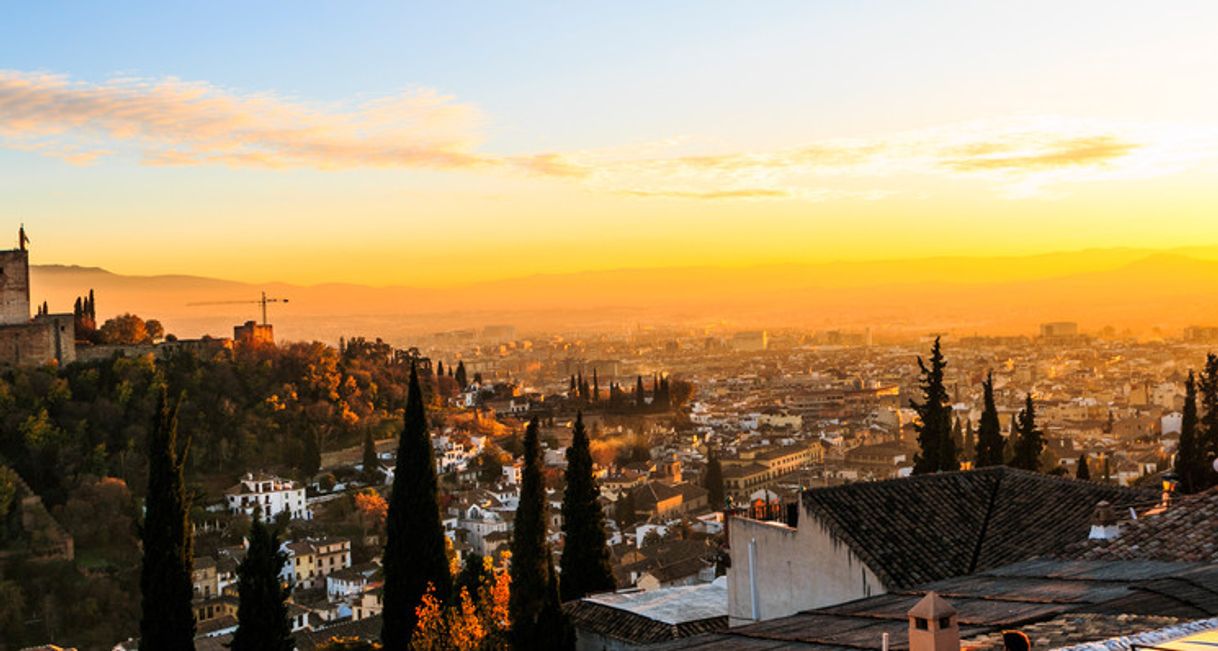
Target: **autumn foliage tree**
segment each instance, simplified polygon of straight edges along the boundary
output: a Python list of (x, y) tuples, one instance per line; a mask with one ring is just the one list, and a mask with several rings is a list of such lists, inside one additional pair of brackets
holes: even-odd
[(510, 552), (501, 552), (497, 565), (491, 557), (472, 558), (470, 562), (480, 563), (479, 581), (474, 585), (461, 585), (452, 604), (445, 604), (435, 596), (434, 590), (428, 589), (416, 610), (417, 623), (413, 633), (410, 648), (421, 651), (436, 651), (452, 649), (473, 649), (496, 650), (509, 648), (511, 575), (509, 568)]

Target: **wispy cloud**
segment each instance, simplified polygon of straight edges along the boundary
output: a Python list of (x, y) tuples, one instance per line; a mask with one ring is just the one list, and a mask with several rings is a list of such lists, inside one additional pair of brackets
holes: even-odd
[(919, 183), (941, 179), (985, 184), (1005, 197), (1046, 196), (1068, 184), (1117, 179), (1135, 180), (1172, 173), (1195, 163), (1218, 159), (1218, 135), (1212, 130), (1035, 118), (969, 123), (861, 139), (819, 141), (766, 152), (708, 149), (698, 137), (685, 136), (634, 145), (617, 144), (603, 149), (500, 155), (483, 151), (483, 115), (477, 107), (431, 89), (414, 89), (395, 96), (341, 104), (308, 102), (270, 93), (240, 93), (206, 83), (166, 79), (120, 78), (98, 83), (78, 81), (60, 75), (0, 70), (0, 146), (39, 153), (86, 166), (111, 156), (134, 155), (147, 165), (333, 169), (384, 168), (485, 171), (506, 170), (578, 183), (591, 190), (621, 196), (709, 201), (778, 200), (871, 200), (911, 192), (928, 193)]
[(626, 190), (621, 193), (628, 196), (650, 198), (660, 197), (665, 198), (713, 200), (724, 199), (778, 199), (791, 197), (790, 193), (784, 190), (764, 189), (738, 189), (734, 190), (710, 191), (701, 192), (689, 191), (660, 191)]
[(689, 153), (674, 150), (695, 144), (688, 139), (673, 143), (666, 156), (649, 146), (646, 157), (632, 157), (618, 150), (608, 157), (595, 152), (569, 154), (570, 161), (587, 167), (590, 186), (632, 196), (731, 200), (736, 199), (871, 200), (909, 193), (916, 189), (920, 196), (928, 192), (920, 183), (968, 181), (990, 186), (1000, 197), (1017, 198), (1057, 196), (1066, 184), (1110, 180), (1139, 180), (1172, 173), (1205, 160), (1218, 161), (1218, 135), (1211, 130), (1061, 120), (1050, 118), (1026, 118), (1001, 122), (976, 122), (893, 134), (875, 139), (831, 140), (784, 150), (761, 152)]
[(1112, 135), (1102, 135), (1093, 137), (1073, 138), (1058, 141), (1021, 146), (1011, 143), (976, 143), (959, 148), (960, 157), (945, 160), (944, 165), (958, 171), (997, 170), (1040, 170), (1067, 167), (1100, 165), (1126, 156), (1139, 147), (1137, 143), (1125, 142)]
[[(119, 148), (133, 148), (150, 165), (190, 165), (211, 164), (276, 168), (299, 167), (334, 169), (357, 167), (388, 167), (464, 169), (515, 163), (477, 153), (481, 116), (478, 109), (426, 88), (352, 105), (321, 105), (305, 103), (270, 94), (238, 94), (204, 83), (165, 79), (117, 79), (98, 84), (73, 81), (63, 76), (0, 70), (0, 137), (10, 146), (86, 163)], [(537, 169), (536, 161), (522, 161), (524, 168)]]

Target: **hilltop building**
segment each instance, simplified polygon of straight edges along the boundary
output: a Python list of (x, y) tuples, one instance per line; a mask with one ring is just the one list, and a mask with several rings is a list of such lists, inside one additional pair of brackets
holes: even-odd
[(29, 253), (27, 247), (28, 241), (23, 228), (19, 232), (18, 249), (0, 251), (0, 364), (33, 366), (54, 363), (62, 365), (75, 361), (75, 316), (71, 313), (49, 314), (40, 309), (34, 318), (30, 317)]
[(252, 321), (247, 321), (242, 325), (234, 326), (234, 331), (233, 340), (238, 345), (244, 347), (256, 347), (274, 344), (273, 326), (269, 324), (260, 324)]

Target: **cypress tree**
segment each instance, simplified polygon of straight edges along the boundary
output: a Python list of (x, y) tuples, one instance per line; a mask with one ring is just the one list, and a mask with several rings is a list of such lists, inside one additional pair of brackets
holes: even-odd
[(416, 621), (415, 609), (429, 585), (434, 586), (435, 597), (444, 603), (449, 599), (451, 588), (445, 536), (438, 505), (434, 453), (428, 432), (423, 400), (416, 369), (412, 363), (403, 430), (400, 439), (387, 518), (387, 537), (383, 557), (384, 570), (382, 640), (385, 651), (403, 651), (408, 648)]
[(645, 394), (643, 382), (641, 375), (636, 377), (636, 387), (635, 394), (636, 406), (642, 408), (645, 404)]
[(562, 610), (562, 602), (560, 596), (560, 585), (559, 576), (554, 567), (552, 556), (547, 551), (547, 580), (545, 598), (539, 617), (537, 646), (528, 648), (545, 649), (555, 651), (573, 651), (575, 642), (574, 631)]
[(194, 649), (195, 624), (191, 601), (193, 596), (192, 569), (193, 551), (188, 518), (189, 502), (184, 490), (183, 470), (190, 443), (188, 438), (179, 457), (177, 437), (177, 415), (179, 402), (170, 407), (166, 389), (162, 387), (155, 421), (149, 436), (149, 464), (148, 487), (142, 531), (143, 563), (141, 568), (142, 616), (140, 624), (140, 647), (150, 649)]
[(600, 495), (594, 477), (589, 438), (582, 420), (582, 413), (577, 413), (572, 442), (566, 451), (567, 467), (565, 474), (566, 484), (562, 506), (564, 544), (561, 559), (561, 601), (569, 601), (581, 598), (591, 593), (613, 590), (615, 586), (604, 525), (604, 513), (599, 502)]
[(286, 600), (289, 590), (281, 580), (280, 572), (288, 557), (280, 549), (278, 536), (264, 525), (261, 518), (255, 518), (249, 536), (249, 548), (245, 558), (237, 568), (239, 600), (237, 617), (239, 625), (231, 644), (232, 651), (292, 651), (295, 647), (287, 612)]
[(976, 449), (976, 444), (975, 433), (970, 419), (966, 419), (965, 423), (964, 438), (964, 445), (960, 452), (963, 459), (975, 459)]
[(599, 399), (599, 381), (597, 371), (595, 367), (593, 370), (592, 395), (592, 401), (596, 403)]
[(981, 467), (1003, 465), (1004, 461), (1004, 448), (1005, 442), (1001, 432), (1001, 427), (994, 399), (992, 370), (983, 382), (984, 404), (979, 424), (976, 451), (976, 466)]
[(704, 482), (704, 487), (708, 492), (709, 505), (714, 510), (725, 509), (725, 490), (721, 464), (716, 452), (712, 449), (708, 453), (708, 457)]
[(920, 474), (959, 469), (954, 442), (952, 438), (951, 410), (948, 395), (943, 382), (946, 363), (941, 351), (940, 338), (936, 337), (932, 349), (929, 367), (919, 355), (917, 360), (922, 377), (923, 402), (910, 401), (911, 407), (917, 412), (919, 419), (915, 425), (921, 450), (920, 454), (915, 455), (914, 474)]
[(1014, 456), (1010, 463), (1012, 467), (1033, 471), (1038, 471), (1040, 467), (1040, 456), (1044, 448), (1043, 435), (1037, 428), (1035, 421), (1035, 409), (1032, 397), (1030, 393), (1026, 395), (1025, 408), (1019, 412), (1017, 419), (1017, 438), (1014, 445)]
[(1206, 487), (1206, 459), (1201, 441), (1197, 429), (1198, 420), (1197, 409), (1197, 390), (1194, 374), (1190, 369), (1185, 386), (1186, 391), (1182, 417), (1181, 430), (1175, 464), (1175, 469), (1179, 477), (1181, 491), (1187, 493), (1198, 492)]
[(479, 588), (489, 575), (484, 564), (484, 556), (471, 553), (466, 555), (459, 574), (454, 585), (453, 594), (459, 594), (461, 589), (465, 588), (472, 599), (477, 600), (479, 593)]
[(549, 597), (551, 564), (546, 536), (546, 505), (538, 422), (535, 416), (528, 424), (524, 439), (524, 463), (519, 503), (516, 513), (511, 547), (512, 559), (510, 568), (511, 586), (509, 606), (513, 647), (519, 649), (541, 649), (548, 638), (543, 615)]
[(367, 430), (364, 437), (362, 458), (363, 472), (368, 481), (372, 481), (376, 479), (376, 475), (379, 468), (379, 458), (376, 451), (376, 447), (372, 435), (371, 430)]
[(965, 444), (963, 428), (960, 418), (956, 417), (954, 420), (952, 431), (952, 438), (955, 445), (955, 450), (959, 453), (965, 451)]
[(467, 373), (464, 365), (463, 360), (459, 360), (455, 374), (455, 379), (460, 389), (463, 390), (468, 387), (467, 380)]
[(438, 360), (437, 364), (437, 368), (436, 373), (437, 377), (442, 377), (445, 375), (443, 362)]
[(311, 428), (305, 430), (303, 437), (303, 449), (300, 468), (306, 478), (310, 478), (317, 474), (320, 469), (321, 463), (321, 452), (317, 433)]
[(624, 529), (636, 522), (637, 518), (636, 514), (637, 508), (635, 499), (632, 491), (626, 489), (625, 493), (619, 494), (618, 500), (614, 502), (614, 514), (619, 529)]
[(1196, 474), (1197, 490), (1203, 490), (1214, 485), (1218, 479), (1208, 461), (1218, 456), (1218, 355), (1209, 353), (1198, 383), (1198, 389), (1200, 396), (1198, 431), (1199, 451)]
[(1081, 454), (1078, 459), (1076, 473), (1076, 478), (1080, 480), (1089, 481), (1091, 477), (1086, 454)]

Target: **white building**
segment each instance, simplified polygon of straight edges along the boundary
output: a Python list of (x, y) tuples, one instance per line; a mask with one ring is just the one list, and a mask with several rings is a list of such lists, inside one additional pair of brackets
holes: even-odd
[(312, 520), (312, 512), (306, 505), (305, 489), (294, 482), (271, 475), (255, 475), (247, 473), (239, 483), (226, 491), (225, 496), (229, 512), (236, 514), (244, 514), (252, 518), (256, 512), (261, 512), (263, 520), (270, 520), (286, 511), (292, 519)]
[(462, 511), (459, 521), (458, 527), (467, 533), (467, 539), (474, 553), (485, 556), (494, 553), (494, 545), (488, 544), (487, 537), (491, 534), (497, 532), (509, 533), (512, 525), (510, 519), (514, 514), (492, 508), (488, 508), (488, 504), (473, 504)]

